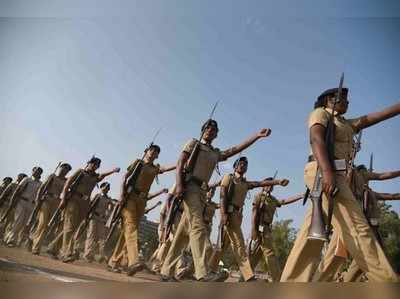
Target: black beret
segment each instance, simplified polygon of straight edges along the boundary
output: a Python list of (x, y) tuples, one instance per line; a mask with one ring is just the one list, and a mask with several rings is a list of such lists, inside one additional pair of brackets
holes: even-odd
[[(317, 100), (320, 101), (322, 101), (325, 97), (329, 95), (333, 95), (337, 94), (338, 90), (338, 88), (333, 88), (326, 90), (319, 96)], [(342, 94), (347, 96), (348, 92), (348, 88), (343, 87), (342, 90)]]
[(72, 169), (71, 165), (68, 163), (65, 162), (61, 164), (60, 167), (64, 167), (69, 169), (70, 171)]
[(100, 184), (100, 188), (103, 188), (107, 186), (111, 186), (110, 185), (108, 182), (104, 182)]
[(207, 127), (211, 126), (215, 128), (216, 128), (217, 132), (219, 130), (217, 121), (212, 119), (209, 119), (202, 125), (201, 129), (202, 133)]
[(239, 163), (240, 162), (242, 161), (246, 163), (247, 164), (248, 164), (248, 160), (247, 157), (243, 156), (244, 157), (240, 157), (237, 159), (236, 160), (233, 165), (234, 170), (235, 169)]
[(100, 165), (101, 163), (101, 159), (97, 157), (93, 156), (91, 158), (87, 163), (88, 164), (96, 164)]

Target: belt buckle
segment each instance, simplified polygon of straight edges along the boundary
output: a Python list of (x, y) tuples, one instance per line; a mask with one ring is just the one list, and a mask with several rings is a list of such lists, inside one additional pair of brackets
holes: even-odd
[(228, 214), (229, 213), (233, 213), (234, 212), (234, 208), (233, 205), (229, 205), (227, 209)]
[(342, 159), (338, 160), (334, 160), (335, 166), (336, 171), (346, 171), (347, 169), (347, 164), (345, 159)]
[(263, 233), (264, 231), (264, 225), (260, 225), (259, 228), (259, 232)]
[(376, 218), (370, 218), (370, 222), (372, 226), (376, 226), (380, 223), (378, 223), (378, 219)]

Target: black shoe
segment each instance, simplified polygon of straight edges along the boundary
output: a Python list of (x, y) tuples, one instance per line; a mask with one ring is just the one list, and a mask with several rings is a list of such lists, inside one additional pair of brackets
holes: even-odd
[(127, 270), (127, 276), (132, 276), (136, 274), (138, 272), (142, 271), (144, 268), (144, 264), (142, 263), (136, 263), (136, 264), (129, 266)]
[(251, 277), (251, 278), (245, 281), (246, 282), (256, 282), (261, 280), (258, 279), (254, 276)]
[(92, 263), (94, 260), (94, 258), (89, 256), (90, 257), (85, 257), (82, 259), (88, 263)]
[(51, 250), (47, 250), (46, 253), (47, 254), (53, 259), (56, 260), (58, 260), (58, 256), (57, 253)]
[(160, 282), (180, 282), (176, 279), (174, 278), (176, 277), (164, 276), (166, 275), (161, 275), (160, 278)]
[(75, 261), (76, 260), (75, 256), (71, 255), (70, 256), (64, 257), (62, 260), (63, 263), (71, 263)]
[(41, 253), (37, 250), (30, 252), (33, 254), (31, 255), (35, 255), (39, 256), (40, 254)]
[(226, 280), (229, 276), (227, 272), (223, 271), (218, 273), (214, 272), (211, 272), (204, 277), (198, 280), (198, 281), (203, 282), (222, 282)]
[(121, 269), (119, 269), (119, 268), (115, 266), (111, 266), (107, 265), (107, 271), (114, 273), (121, 273)]

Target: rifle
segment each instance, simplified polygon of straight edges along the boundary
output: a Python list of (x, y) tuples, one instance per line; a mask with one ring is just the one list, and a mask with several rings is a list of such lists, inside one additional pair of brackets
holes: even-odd
[(162, 204), (162, 203), (163, 202), (159, 201), (151, 207), (145, 210), (145, 214), (149, 214), (148, 213), (156, 208)]
[[(328, 212), (326, 225), (324, 219), (322, 205), (322, 173), (320, 168), (317, 164), (317, 170), (312, 189), (305, 194), (308, 193), (312, 202), (312, 217), (311, 224), (307, 238), (308, 239), (312, 239), (321, 240), (327, 242), (329, 241), (329, 237), (331, 230), (331, 224), (333, 212), (333, 197), (339, 192), (337, 187), (332, 194), (326, 194), (328, 201)], [(344, 78), (343, 72), (340, 81), (338, 91), (336, 95), (335, 101), (326, 130), (325, 141), (328, 147), (328, 155), (333, 171), (335, 171), (334, 151), (335, 126), (334, 121), (336, 104), (338, 103), (341, 97)]]
[(254, 255), (256, 253), (260, 246), (261, 245), (259, 239), (255, 240), (250, 239), (247, 249), (247, 253), (249, 257)]
[(37, 195), (38, 197), (36, 201), (35, 206), (30, 216), (26, 225), (26, 231), (30, 231), (30, 230), (33, 226), (36, 219), (37, 215), (40, 210), (43, 203), (43, 200), (48, 193), (48, 191), (49, 187), (53, 180), (56, 173), (62, 162), (59, 162), (56, 167), (52, 175), (47, 181), (43, 188), (43, 193), (41, 197), (39, 199), (39, 189)]
[[(171, 203), (167, 213), (164, 240), (168, 239), (170, 233), (180, 206), (183, 200), (183, 196), (179, 197), (174, 196), (169, 197)], [(188, 182), (190, 178), (190, 175), (193, 171), (197, 161), (198, 156), (200, 149), (201, 141), (203, 138), (205, 131), (206, 130), (202, 130), (199, 140), (196, 140), (195, 144), (185, 165), (184, 174), (185, 178), (184, 179), (185, 182)], [(214, 105), (211, 112), (209, 116), (208, 122), (210, 122), (215, 112), (216, 108), (218, 104), (218, 100)]]
[(349, 163), (349, 167), (350, 169), (347, 176), (349, 184), (351, 184), (353, 183), (353, 179), (354, 167), (355, 167), (354, 163), (356, 155), (360, 150), (361, 148), (361, 144), (362, 130), (357, 134), (356, 139), (356, 141), (353, 146), (351, 155)]
[[(363, 211), (365, 216), (369, 219), (369, 199), (370, 193), (369, 195), (370, 190), (369, 190), (368, 186), (364, 186), (363, 199)], [(370, 157), (369, 170), (367, 171), (372, 172), (373, 172), (373, 153), (371, 153)]]
[(47, 231), (46, 238), (54, 228), (57, 223), (59, 220), (64, 209), (70, 197), (77, 187), (80, 181), (83, 176), (83, 171), (81, 171), (71, 184), (67, 193), (65, 197), (65, 202), (66, 204), (63, 206), (59, 205), (50, 220), (47, 226)]
[(220, 252), (221, 251), (222, 251), (224, 244), (224, 233), (225, 225), (224, 225), (221, 223), (220, 222), (218, 229), (218, 234), (217, 239), (216, 250)]

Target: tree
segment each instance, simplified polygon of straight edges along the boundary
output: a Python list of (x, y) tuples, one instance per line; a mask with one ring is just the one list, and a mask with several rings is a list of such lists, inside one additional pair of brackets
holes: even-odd
[(272, 226), (272, 236), (275, 255), (277, 256), (280, 266), (282, 270), (286, 262), (288, 256), (296, 238), (297, 230), (291, 226), (293, 219), (285, 219), (287, 220), (282, 220), (275, 222)]
[(381, 213), (379, 231), (382, 237), (384, 244), (384, 250), (386, 254), (391, 262), (393, 267), (398, 274), (400, 271), (400, 220), (399, 216), (395, 211), (391, 210), (391, 205), (384, 203), (382, 203), (380, 207)]

